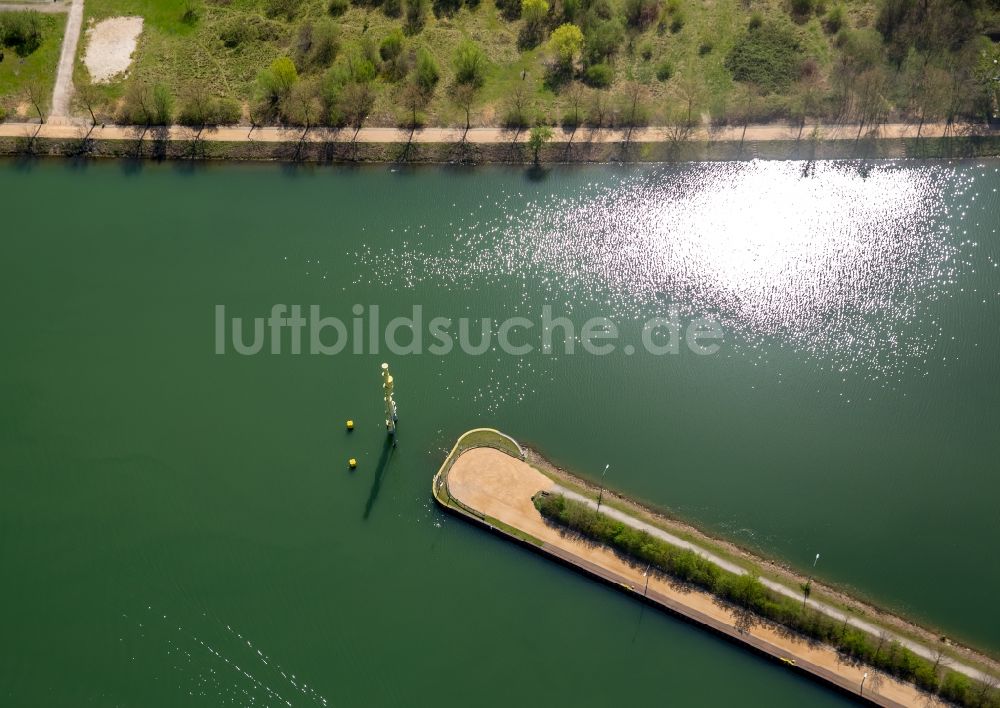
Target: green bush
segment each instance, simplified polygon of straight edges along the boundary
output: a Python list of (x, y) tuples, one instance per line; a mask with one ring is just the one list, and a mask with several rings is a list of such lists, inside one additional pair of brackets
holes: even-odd
[(726, 58), (725, 65), (731, 72), (735, 80), (755, 84), (765, 91), (781, 91), (789, 87), (797, 77), (801, 56), (801, 48), (794, 32), (790, 27), (775, 23), (768, 23), (756, 29), (746, 31), (737, 41)]
[(201, 90), (196, 90), (185, 99), (178, 114), (177, 119), (178, 124), (192, 127), (230, 125), (238, 123), (241, 117), (241, 109), (239, 103), (233, 99), (210, 96)]
[(827, 32), (831, 34), (837, 34), (846, 25), (847, 19), (847, 13), (845, 8), (841, 3), (832, 7), (827, 14), (824, 22), (824, 26)]
[(40, 46), (42, 39), (42, 21), (38, 12), (33, 11), (0, 12), (0, 46), (7, 46), (13, 48), (19, 57), (25, 57), (31, 54)]
[(429, 94), (434, 88), (439, 80), (440, 74), (437, 64), (432, 56), (425, 48), (421, 47), (418, 52), (416, 58), (416, 64), (414, 72), (414, 79), (417, 84), (424, 92)]
[(705, 40), (700, 43), (698, 51), (700, 56), (704, 56), (708, 54), (712, 51), (714, 47), (714, 43), (709, 40)]
[(265, 7), (265, 11), (268, 17), (280, 17), (288, 21), (294, 20), (300, 10), (303, 0), (267, 0)]
[(656, 67), (656, 76), (659, 81), (664, 82), (669, 80), (674, 75), (674, 68), (672, 63), (668, 60), (664, 60)]
[(379, 48), (379, 55), (383, 61), (392, 61), (399, 57), (402, 52), (403, 48), (404, 37), (402, 31), (397, 28), (391, 31), (381, 42)]
[(584, 35), (584, 51), (587, 62), (593, 64), (601, 63), (615, 54), (625, 37), (624, 29), (619, 21), (615, 19), (605, 20), (591, 17), (586, 24)]
[(614, 73), (612, 67), (605, 63), (600, 63), (589, 66), (586, 70), (584, 77), (586, 83), (591, 86), (599, 88), (606, 88), (612, 83)]
[(349, 8), (349, 0), (329, 0), (327, 4), (327, 12), (334, 17), (338, 17), (344, 14)]
[(429, 0), (406, 0), (405, 9), (405, 29), (408, 34), (415, 34), (420, 32), (424, 26), (428, 12)]
[(118, 114), (118, 121), (123, 124), (132, 125), (155, 126), (165, 126), (171, 124), (173, 117), (173, 98), (167, 87), (161, 84), (149, 85), (137, 81), (130, 84), (126, 90)]
[(792, 14), (800, 18), (805, 18), (811, 15), (815, 8), (815, 0), (790, 0), (790, 5)]
[(458, 45), (453, 58), (453, 64), (456, 82), (460, 84), (467, 84), (477, 87), (481, 86), (485, 78), (486, 62), (486, 57), (481, 47), (470, 39)]
[(257, 41), (272, 41), (282, 37), (283, 29), (280, 23), (254, 15), (234, 17), (223, 24), (219, 31), (219, 37), (225, 47), (232, 49)]
[(624, 17), (628, 26), (641, 30), (647, 28), (657, 20), (660, 9), (660, 5), (659, 0), (625, 0), (624, 7)]

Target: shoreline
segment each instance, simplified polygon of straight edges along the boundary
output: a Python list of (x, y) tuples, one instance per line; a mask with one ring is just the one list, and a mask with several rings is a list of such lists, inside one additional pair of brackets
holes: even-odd
[[(852, 680), (856, 682), (864, 665), (846, 665), (831, 645), (815, 643), (793, 634), (791, 645), (787, 629), (781, 636), (769, 636), (767, 623), (747, 634), (738, 630), (726, 611), (718, 617), (718, 603), (705, 605), (704, 591), (688, 588), (672, 597), (671, 586), (658, 588), (654, 597), (647, 597), (641, 583), (627, 577), (636, 568), (603, 544), (570, 538), (551, 525), (520, 497), (540, 491), (561, 494), (568, 488), (585, 494), (598, 492), (592, 484), (549, 463), (535, 451), (520, 446), (510, 438), (490, 429), (476, 429), (461, 436), (434, 478), (433, 493), (438, 504), (572, 567), (636, 594), (639, 598), (724, 636), (755, 651), (783, 661), (792, 657), (795, 668), (857, 697), (857, 690), (848, 690)], [(701, 555), (705, 555), (704, 547), (725, 549), (726, 553), (773, 575), (779, 571), (787, 580), (799, 579), (793, 571), (754, 555), (734, 545), (708, 536), (691, 525), (668, 518), (655, 510), (604, 489), (605, 506), (635, 514), (635, 518), (655, 522), (657, 526), (693, 538)], [(466, 453), (483, 447), (499, 449), (510, 460), (507, 475), (536, 475), (528, 487), (512, 493), (506, 489), (525, 486), (513, 478), (499, 480), (496, 470), (485, 471), (481, 490), (478, 482), (470, 483), (470, 470), (462, 463), (458, 490), (448, 487), (450, 471)], [(814, 594), (843, 601), (847, 607), (867, 618), (874, 617), (900, 636), (934, 637), (926, 629), (813, 581)], [(876, 705), (922, 705), (930, 696), (913, 686), (882, 674), (878, 682), (882, 696), (863, 696)], [(995, 674), (998, 662), (961, 645), (948, 644), (950, 651)], [(965, 667), (964, 671), (949, 663), (950, 670), (962, 673), (982, 673), (980, 668)], [(646, 589), (656, 586), (647, 579)], [(483, 490), (492, 485), (492, 493)]]
[[(372, 127), (359, 130), (318, 128), (300, 129), (242, 126), (203, 129), (80, 124), (65, 120), (48, 123), (0, 123), (0, 155), (200, 161), (271, 161), (327, 164), (348, 163), (477, 164), (535, 164), (527, 130), (430, 128), (414, 130)], [(798, 160), (835, 159), (975, 158), (1000, 157), (1000, 130), (963, 126), (895, 124), (883, 126), (877, 134), (860, 134), (856, 126), (808, 126), (803, 130), (787, 124), (750, 125), (743, 136), (743, 128), (697, 129), (680, 137), (673, 128), (553, 130), (553, 138), (540, 148), (538, 164), (642, 162), (719, 161), (763, 159)]]

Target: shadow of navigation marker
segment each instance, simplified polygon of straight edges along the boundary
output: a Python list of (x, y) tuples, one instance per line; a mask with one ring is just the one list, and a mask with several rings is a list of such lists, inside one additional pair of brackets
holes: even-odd
[(365, 521), (369, 518), (376, 499), (378, 495), (384, 474), (392, 457), (395, 446), (395, 440), (394, 436), (386, 436), (383, 446), (383, 450), (379, 459), (370, 493), (366, 503), (363, 518)]

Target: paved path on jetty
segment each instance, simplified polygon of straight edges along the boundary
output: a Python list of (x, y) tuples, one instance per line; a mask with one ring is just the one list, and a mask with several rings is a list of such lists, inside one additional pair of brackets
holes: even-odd
[[(135, 140), (141, 133), (147, 141), (165, 138), (172, 141), (191, 141), (196, 135), (208, 142), (277, 143), (297, 142), (303, 138), (308, 142), (368, 143), (381, 144), (394, 143), (497, 144), (526, 142), (531, 134), (526, 130), (515, 131), (490, 127), (465, 129), (444, 127), (426, 128), (414, 131), (384, 127), (367, 127), (360, 130), (316, 128), (305, 131), (300, 128), (233, 126), (199, 130), (174, 125), (163, 136), (163, 130), (144, 130), (137, 126), (98, 125), (92, 129), (88, 121), (62, 116), (50, 123), (0, 123), (0, 137), (31, 137), (61, 139), (78, 139), (86, 135), (95, 140)], [(579, 128), (575, 133), (555, 129), (553, 143), (670, 143), (678, 138), (670, 127), (648, 127), (628, 130)], [(797, 124), (749, 125), (744, 141), (750, 150), (755, 142), (808, 140), (814, 129), (821, 140), (854, 141), (858, 134), (858, 125), (838, 125), (806, 126), (801, 135)], [(921, 127), (909, 123), (880, 125), (878, 137), (882, 139), (916, 138), (919, 131), (922, 138), (935, 138), (973, 134), (1000, 136), (1000, 130), (959, 128), (942, 124), (928, 124)], [(728, 127), (709, 131), (701, 127), (682, 138), (681, 142), (741, 142), (743, 127)], [(82, 0), (75, 0), (74, 7), (79, 3), (82, 11)]]
[[(491, 448), (475, 448), (461, 454), (447, 473), (448, 493), (467, 506), (543, 541), (544, 550), (642, 595), (647, 579), (641, 569), (628, 564), (609, 548), (567, 536), (545, 522), (531, 502), (531, 497), (539, 491), (562, 493), (595, 507), (597, 503), (563, 487), (528, 464)], [(766, 626), (755, 627), (750, 636), (739, 633), (729, 610), (717, 604), (715, 598), (704, 592), (676, 588), (668, 578), (652, 574), (648, 579), (647, 597), (702, 624), (747, 643), (775, 657), (794, 659), (798, 666), (847, 690), (856, 691), (868, 667), (844, 665), (832, 647), (789, 637)], [(865, 694), (880, 705), (927, 705), (928, 697), (910, 684), (884, 678), (878, 686), (872, 684), (870, 675)], [(602, 505), (602, 512), (682, 547), (691, 548), (732, 572), (745, 573), (744, 569), (693, 544), (616, 509)], [(978, 676), (980, 671), (948, 661), (951, 668)], [(821, 611), (832, 610), (842, 619), (843, 613), (820, 603), (811, 603)], [(783, 585), (783, 592), (802, 597)], [(926, 653), (928, 648), (918, 644)]]
[[(655, 526), (635, 518), (604, 503), (601, 512), (634, 528), (644, 531), (673, 545), (693, 550), (727, 571), (740, 575), (747, 574), (746, 569), (699, 546)], [(877, 626), (820, 601), (809, 599), (807, 605), (839, 621), (845, 621), (852, 626), (877, 637), (884, 631), (887, 636), (919, 655), (934, 662), (938, 656), (936, 651), (918, 642)], [(942, 660), (948, 667), (967, 675), (977, 680), (986, 681), (992, 677), (977, 669), (948, 658)], [(760, 577), (760, 582), (771, 590), (796, 600), (802, 600), (802, 593), (776, 581)], [(595, 509), (598, 505), (595, 501), (557, 484), (553, 484), (555, 491)]]

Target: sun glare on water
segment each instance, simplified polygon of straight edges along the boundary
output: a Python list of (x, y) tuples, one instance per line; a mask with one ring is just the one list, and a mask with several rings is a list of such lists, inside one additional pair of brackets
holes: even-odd
[(409, 273), (459, 289), (493, 281), (524, 288), (526, 299), (603, 306), (609, 317), (641, 319), (675, 306), (686, 316), (710, 315), (720, 320), (732, 345), (751, 349), (769, 340), (840, 366), (863, 365), (880, 376), (923, 357), (941, 333), (940, 324), (928, 315), (928, 306), (952, 286), (966, 263), (967, 243), (961, 238), (961, 203), (974, 178), (957, 176), (955, 170), (909, 164), (754, 162), (703, 164), (637, 171), (566, 194), (526, 202), (517, 195), (492, 196), (503, 215), (491, 221), (456, 224), (456, 233), (448, 235), (454, 247), (446, 257), (423, 244), (404, 247)]

